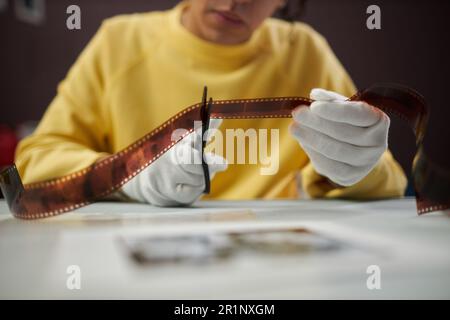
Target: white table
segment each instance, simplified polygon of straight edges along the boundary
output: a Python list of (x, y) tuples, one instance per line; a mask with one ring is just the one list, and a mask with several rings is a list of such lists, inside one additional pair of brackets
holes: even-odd
[[(155, 208), (147, 205), (124, 203), (97, 203), (59, 217), (37, 221), (23, 221), (12, 218), (4, 201), (0, 201), (0, 298), (58, 298), (69, 299), (92, 298), (185, 299), (258, 299), (347, 298), (450, 298), (450, 217), (448, 212), (437, 212), (422, 216), (416, 216), (414, 199), (370, 202), (330, 201), (278, 201), (200, 202), (193, 208)], [(221, 262), (201, 265), (185, 264), (148, 265), (142, 266), (131, 259), (121, 240), (129, 236), (186, 233), (211, 232), (271, 227), (300, 226), (344, 243), (346, 248), (331, 253), (315, 252), (287, 256), (255, 255), (238, 256)], [(81, 271), (81, 290), (69, 290), (66, 285), (67, 269), (71, 265), (78, 265)], [(369, 275), (365, 272), (369, 265), (378, 265), (381, 271), (381, 289), (369, 290), (365, 284)]]

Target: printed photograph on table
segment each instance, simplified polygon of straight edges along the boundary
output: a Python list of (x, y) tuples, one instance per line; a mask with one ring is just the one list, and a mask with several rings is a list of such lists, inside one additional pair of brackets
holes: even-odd
[(169, 263), (180, 262), (199, 263), (212, 262), (240, 254), (245, 255), (253, 253), (275, 255), (290, 255), (294, 256), (316, 251), (337, 250), (340, 246), (339, 242), (314, 234), (306, 229), (296, 228), (287, 229), (262, 230), (209, 234), (182, 235), (168, 236), (124, 238), (123, 240), (134, 259), (140, 264), (151, 263)]

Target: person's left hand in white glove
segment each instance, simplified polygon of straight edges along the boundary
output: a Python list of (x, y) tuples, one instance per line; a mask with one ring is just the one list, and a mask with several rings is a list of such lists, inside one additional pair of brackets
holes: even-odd
[[(190, 205), (202, 196), (205, 185), (205, 179), (202, 164), (202, 143), (203, 137), (209, 142), (209, 137), (213, 135), (214, 131), (218, 129), (222, 123), (222, 119), (211, 119), (209, 129), (206, 133), (207, 137), (202, 136), (202, 128), (200, 127), (186, 136), (151, 165), (146, 168), (132, 179), (122, 186), (120, 195), (130, 199), (145, 203), (149, 203), (156, 206), (179, 206)], [(204, 159), (208, 166), (210, 180), (214, 177), (215, 173), (223, 171), (227, 169), (227, 161), (222, 157), (213, 153), (204, 153)]]
[(290, 127), (290, 131), (300, 144), (308, 156), (316, 172), (341, 186), (350, 186), (360, 181), (373, 169), (388, 146), (388, 134), (390, 119), (384, 112), (364, 102), (350, 101), (345, 97), (334, 92), (321, 89), (313, 89), (310, 94), (311, 99), (316, 100), (309, 106), (300, 106), (293, 110), (292, 115), (294, 120)]

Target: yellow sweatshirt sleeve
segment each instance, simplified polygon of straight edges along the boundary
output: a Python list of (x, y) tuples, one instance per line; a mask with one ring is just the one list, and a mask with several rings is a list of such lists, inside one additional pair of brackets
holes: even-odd
[(386, 151), (372, 171), (363, 179), (359, 182), (349, 187), (339, 188), (332, 186), (328, 183), (326, 178), (318, 174), (314, 169), (310, 162), (302, 171), (302, 186), (304, 191), (312, 198), (336, 198), (359, 199), (376, 199), (394, 197), (399, 197), (403, 196), (407, 184), (407, 180), (400, 165), (394, 159), (389, 151)]
[[(309, 196), (313, 198), (336, 198), (369, 199), (396, 197), (403, 196), (407, 185), (407, 180), (401, 167), (393, 157), (390, 151), (386, 151), (382, 156), (377, 164), (369, 174), (359, 182), (349, 187), (338, 188), (330, 184), (327, 179), (316, 172), (310, 161), (301, 171), (301, 182), (302, 190)], [(325, 39), (314, 31), (309, 31), (315, 34), (314, 43), (310, 48), (314, 48), (318, 66), (315, 78), (316, 83), (322, 83), (324, 89), (334, 91), (349, 97), (356, 92), (356, 88), (347, 72), (335, 55)]]
[(108, 122), (106, 114), (102, 108), (102, 103), (105, 67), (102, 63), (103, 54), (107, 51), (104, 47), (105, 28), (102, 27), (88, 45), (70, 70), (66, 78), (59, 84), (56, 96), (49, 106), (35, 132), (30, 136), (21, 141), (16, 152), (16, 164), (24, 182), (29, 183), (44, 180), (71, 173), (87, 167), (98, 159), (108, 154), (107, 127)]

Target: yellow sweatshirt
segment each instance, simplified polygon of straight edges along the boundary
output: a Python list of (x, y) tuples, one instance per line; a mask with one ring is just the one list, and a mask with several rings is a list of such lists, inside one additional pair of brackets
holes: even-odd
[[(34, 134), (21, 142), (16, 153), (16, 164), (25, 183), (33, 182), (68, 174), (88, 166), (103, 156), (117, 152), (144, 135), (184, 108), (200, 101), (203, 86), (208, 85), (209, 95), (216, 99), (248, 98), (282, 96), (308, 96), (311, 89), (317, 87), (335, 91), (348, 96), (356, 92), (353, 83), (323, 37), (306, 24), (300, 23), (291, 24), (272, 18), (266, 20), (246, 43), (228, 46), (206, 42), (187, 31), (180, 23), (181, 12), (186, 3), (181, 3), (171, 10), (114, 17), (105, 21), (58, 87), (58, 92), (45, 114)], [(401, 168), (389, 152), (385, 153), (370, 174), (357, 184), (346, 188), (333, 188), (315, 171), (305, 153), (288, 131), (289, 119), (256, 119), (252, 120), (225, 120), (221, 130), (228, 128), (279, 129), (279, 168), (275, 175), (261, 175), (262, 164), (231, 164), (227, 171), (217, 174), (212, 182), (212, 193), (204, 198), (223, 199), (284, 198), (299, 197), (298, 185), (311, 197), (377, 198), (403, 195), (407, 181)]]

